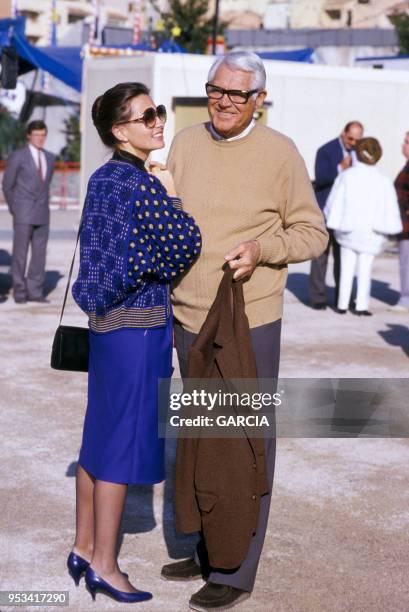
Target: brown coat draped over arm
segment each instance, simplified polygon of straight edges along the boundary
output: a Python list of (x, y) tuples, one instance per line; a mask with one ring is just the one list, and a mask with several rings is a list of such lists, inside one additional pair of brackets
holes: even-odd
[[(234, 569), (241, 564), (248, 550), (251, 539), (256, 530), (260, 505), (260, 497), (268, 492), (265, 463), (263, 438), (251, 438), (247, 427), (242, 427), (239, 438), (219, 438), (201, 437), (200, 432), (196, 438), (179, 438), (177, 450), (175, 495), (176, 525), (179, 532), (188, 533), (202, 531), (206, 544), (210, 565), (215, 568)], [(188, 379), (211, 378), (220, 379), (221, 387), (230, 379), (257, 379), (257, 371), (244, 304), (242, 282), (233, 282), (233, 272), (227, 267), (216, 296), (198, 336), (189, 351)]]

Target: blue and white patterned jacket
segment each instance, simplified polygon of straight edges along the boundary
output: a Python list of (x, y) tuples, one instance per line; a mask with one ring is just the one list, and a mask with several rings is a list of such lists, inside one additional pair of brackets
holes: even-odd
[(181, 200), (169, 197), (164, 187), (157, 178), (147, 172), (140, 159), (120, 153), (116, 155), (93, 174), (89, 180), (80, 233), (80, 263), (78, 275), (72, 289), (73, 296), (77, 304), (89, 317), (89, 327), (96, 332), (106, 332), (122, 328), (138, 328), (161, 327), (166, 325), (171, 311), (169, 291), (170, 282), (185, 272), (192, 264), (200, 252), (201, 244), (200, 232), (192, 217), (181, 209)]

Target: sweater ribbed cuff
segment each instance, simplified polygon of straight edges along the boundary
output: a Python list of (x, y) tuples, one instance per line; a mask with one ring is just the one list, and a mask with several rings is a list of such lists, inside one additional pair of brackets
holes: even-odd
[(281, 243), (276, 237), (271, 235), (267, 236), (269, 235), (258, 238), (257, 239), (260, 245), (260, 257), (259, 264), (265, 264), (269, 263), (272, 264), (277, 263), (281, 258), (280, 247), (281, 249)]

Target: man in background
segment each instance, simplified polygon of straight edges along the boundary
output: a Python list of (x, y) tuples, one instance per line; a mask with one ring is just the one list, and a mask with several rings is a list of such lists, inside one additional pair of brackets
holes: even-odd
[[(354, 149), (357, 141), (362, 138), (364, 129), (362, 124), (357, 121), (350, 121), (345, 127), (340, 136), (320, 147), (317, 152), (315, 164), (315, 192), (319, 207), (323, 210), (332, 187), (339, 173), (344, 171), (353, 165), (356, 160)], [(312, 308), (319, 310), (325, 309), (327, 305), (326, 288), (325, 282), (328, 260), (331, 249), (334, 261), (334, 267), (335, 297), (334, 304), (337, 304), (338, 299), (340, 272), (340, 250), (332, 231), (329, 230), (330, 239), (327, 248), (323, 254), (312, 261), (310, 274), (309, 287), (310, 301)]]
[[(49, 231), (49, 194), (55, 159), (53, 155), (43, 149), (47, 134), (47, 126), (43, 121), (37, 120), (29, 123), (26, 132), (27, 142), (26, 146), (13, 152), (7, 161), (2, 183), (4, 195), (10, 211), (13, 217), (13, 239), (12, 262), (11, 268), (14, 300), (18, 305), (28, 301), (41, 302), (48, 302), (44, 296), (44, 286), (46, 253)], [(31, 245), (31, 257), (26, 275), (28, 251)]]

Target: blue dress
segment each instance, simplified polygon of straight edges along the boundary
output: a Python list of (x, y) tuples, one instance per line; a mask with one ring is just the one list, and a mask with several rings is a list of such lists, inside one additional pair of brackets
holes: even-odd
[(166, 327), (149, 329), (122, 329), (103, 334), (89, 332), (90, 348), (88, 382), (88, 401), (79, 464), (96, 479), (115, 483), (130, 484), (154, 484), (162, 481), (165, 477), (164, 462), (164, 439), (158, 439), (158, 378), (170, 378), (172, 370), (172, 316)]

